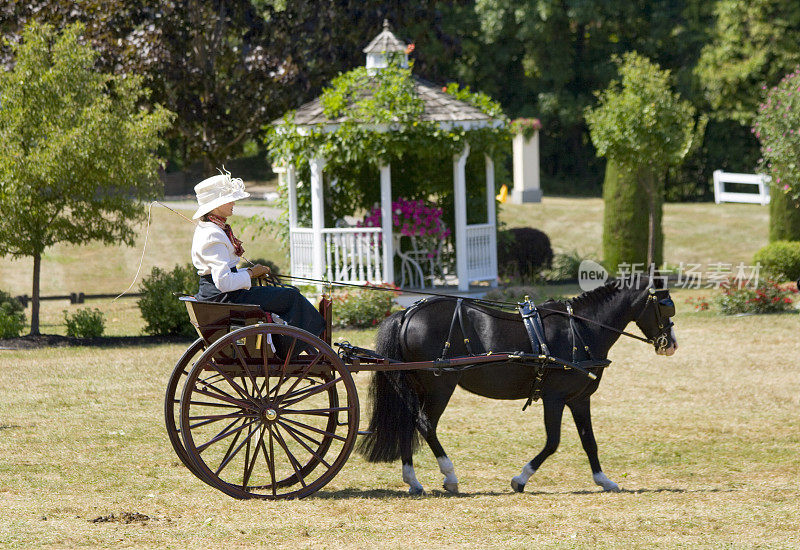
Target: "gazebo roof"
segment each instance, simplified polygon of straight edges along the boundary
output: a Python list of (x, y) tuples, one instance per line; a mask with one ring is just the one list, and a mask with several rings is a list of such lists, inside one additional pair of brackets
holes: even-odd
[[(418, 120), (425, 121), (457, 123), (462, 122), (490, 122), (492, 118), (472, 105), (457, 99), (450, 94), (442, 90), (442, 87), (417, 77), (413, 77), (415, 90), (419, 97), (424, 103), (424, 110)], [(324, 114), (320, 97), (299, 107), (295, 114), (294, 123), (300, 125), (317, 125), (338, 124), (347, 120), (347, 116), (330, 119)], [(273, 122), (277, 124), (282, 123), (283, 119), (279, 119)], [(368, 90), (364, 90), (363, 95), (372, 93)]]
[[(424, 103), (423, 111), (418, 120), (431, 122), (483, 126), (491, 125), (496, 120), (470, 104), (459, 100), (443, 90), (441, 86), (412, 75), (415, 93)], [(321, 98), (319, 97), (297, 108), (294, 118), (294, 123), (300, 126), (336, 125), (348, 120), (347, 115), (331, 119), (324, 114)], [(363, 51), (368, 55), (368, 69), (370, 56), (382, 56), (386, 53), (406, 52), (406, 47), (389, 29), (388, 21), (384, 21), (383, 31), (375, 37)], [(369, 97), (373, 92), (369, 88), (359, 91), (360, 98)], [(279, 125), (283, 123), (283, 119), (276, 119), (272, 124)], [(372, 70), (380, 70), (379, 65)]]
[(407, 46), (397, 39), (393, 33), (389, 29), (389, 25), (388, 20), (384, 20), (383, 27), (383, 31), (378, 35), (363, 49), (363, 53), (386, 53), (405, 52)]

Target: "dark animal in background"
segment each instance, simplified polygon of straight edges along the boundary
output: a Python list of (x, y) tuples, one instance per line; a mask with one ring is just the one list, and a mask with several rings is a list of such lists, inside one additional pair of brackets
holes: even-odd
[(517, 277), (524, 279), (532, 279), (543, 270), (551, 267), (553, 258), (553, 252), (549, 238), (543, 231), (528, 227), (518, 227), (501, 232), (498, 241), (498, 265), (503, 275)]

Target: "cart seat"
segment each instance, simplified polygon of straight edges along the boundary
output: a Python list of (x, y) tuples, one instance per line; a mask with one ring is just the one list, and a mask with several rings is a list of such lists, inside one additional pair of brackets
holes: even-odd
[(204, 301), (198, 300), (192, 296), (182, 296), (178, 298), (185, 303), (192, 324), (201, 338), (206, 341), (209, 345), (232, 330), (261, 322), (273, 322), (271, 315), (261, 309), (259, 305)]

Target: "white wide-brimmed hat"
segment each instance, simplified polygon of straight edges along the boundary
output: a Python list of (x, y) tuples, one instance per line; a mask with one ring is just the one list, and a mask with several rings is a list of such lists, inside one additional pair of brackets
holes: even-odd
[(210, 177), (202, 181), (194, 187), (198, 203), (198, 208), (192, 219), (197, 219), (208, 213), (218, 207), (231, 202), (249, 197), (251, 195), (245, 191), (244, 183), (241, 178), (232, 178), (229, 172), (225, 171), (218, 175)]

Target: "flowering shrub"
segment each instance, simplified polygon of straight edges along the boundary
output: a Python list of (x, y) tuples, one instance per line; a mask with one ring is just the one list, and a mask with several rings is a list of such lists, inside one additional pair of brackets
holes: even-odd
[(795, 201), (800, 200), (800, 163), (796, 162), (800, 154), (800, 68), (784, 77), (778, 85), (769, 89), (764, 85), (765, 99), (760, 105), (752, 132), (761, 144), (762, 157), (760, 161), (761, 169), (772, 176), (772, 183)]
[(542, 128), (542, 125), (540, 120), (536, 118), (519, 118), (512, 121), (510, 125), (510, 129), (513, 134), (522, 133), (526, 140), (530, 139), (536, 132)]
[(693, 307), (695, 312), (705, 311), (709, 310), (710, 304), (708, 300), (705, 296), (700, 296), (702, 297), (687, 298), (685, 302)]
[(790, 286), (782, 286), (772, 281), (761, 282), (756, 289), (736, 284), (735, 281), (722, 286), (722, 294), (715, 298), (715, 302), (719, 307), (722, 314), (751, 313), (768, 313), (786, 311), (792, 309), (793, 298), (797, 291), (796, 287)]
[[(421, 248), (428, 250), (428, 258), (434, 258), (441, 250), (441, 246), (451, 234), (450, 229), (446, 228), (442, 221), (442, 209), (421, 200), (410, 200), (400, 197), (392, 203), (392, 220), (394, 231), (402, 236), (416, 237)], [(376, 207), (362, 220), (356, 224), (360, 227), (381, 227), (382, 212), (380, 207)]]
[[(378, 324), (390, 314), (394, 303), (393, 300), (397, 293), (383, 290), (377, 290), (368, 287), (349, 290), (333, 293), (333, 326), (340, 327), (347, 327), (368, 328)], [(379, 287), (393, 289), (396, 287), (386, 284)]]

